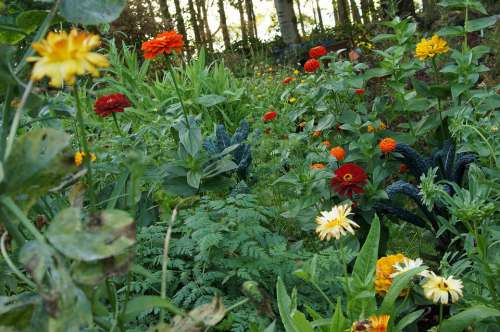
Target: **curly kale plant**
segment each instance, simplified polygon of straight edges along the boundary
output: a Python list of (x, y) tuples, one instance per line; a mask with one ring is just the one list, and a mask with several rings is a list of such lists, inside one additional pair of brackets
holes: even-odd
[(204, 148), (211, 154), (219, 154), (229, 147), (238, 144), (238, 147), (231, 153), (232, 159), (238, 166), (236, 170), (238, 174), (242, 179), (247, 177), (252, 158), (250, 145), (243, 142), (247, 139), (249, 132), (249, 124), (243, 120), (240, 123), (240, 127), (237, 128), (234, 134), (230, 137), (223, 124), (217, 125), (214, 135), (206, 140), (203, 144)]
[[(440, 149), (434, 152), (430, 158), (425, 158), (407, 144), (398, 143), (396, 147), (395, 154), (396, 158), (406, 165), (411, 173), (417, 180), (417, 186), (401, 180), (397, 181), (389, 185), (385, 190), (390, 199), (377, 202), (375, 206), (377, 213), (395, 217), (423, 228), (427, 228), (433, 232), (437, 232), (439, 228), (438, 220), (439, 216), (447, 219), (449, 216), (449, 211), (443, 206), (436, 203), (434, 207), (426, 205), (423, 199), (427, 196), (423, 194), (423, 190), (438, 181), (444, 181), (440, 188), (447, 194), (451, 196), (455, 194), (457, 188), (462, 186), (463, 179), (466, 168), (469, 164), (476, 160), (476, 155), (469, 153), (456, 153), (454, 144), (448, 142)], [(411, 199), (420, 212), (418, 213), (402, 208), (396, 201), (396, 195), (403, 195)]]

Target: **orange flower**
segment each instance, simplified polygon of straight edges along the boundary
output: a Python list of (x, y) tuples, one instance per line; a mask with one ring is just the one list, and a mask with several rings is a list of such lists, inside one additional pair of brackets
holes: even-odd
[(397, 143), (394, 139), (387, 137), (383, 139), (382, 139), (379, 144), (379, 147), (382, 152), (387, 154), (395, 150), (396, 148)]
[(342, 161), (345, 157), (346, 153), (344, 149), (338, 145), (330, 150), (330, 155), (336, 158), (338, 162), (339, 161)]
[(394, 265), (398, 263), (402, 263), (406, 257), (400, 253), (395, 255), (391, 255), (378, 259), (376, 266), (376, 272), (375, 289), (377, 294), (384, 297), (392, 284), (393, 280), (392, 275), (396, 270)]
[(388, 328), (388, 323), (390, 319), (390, 315), (384, 315), (378, 316), (372, 315), (369, 319), (371, 323), (371, 332), (387, 332)]
[(321, 163), (315, 163), (311, 164), (310, 168), (312, 169), (321, 170), (319, 169), (324, 169), (325, 167), (325, 165)]
[(322, 131), (313, 131), (312, 136), (315, 137), (320, 137), (322, 135)]
[(331, 145), (331, 144), (328, 140), (324, 140), (326, 141), (321, 142), (321, 144), (326, 146), (328, 149)]
[(370, 134), (371, 133), (375, 132), (375, 128), (371, 125), (369, 125), (367, 126), (367, 130)]
[(144, 52), (144, 58), (149, 59), (155, 58), (155, 57), (164, 53), (168, 55), (172, 53), (172, 51), (178, 52), (182, 51), (183, 45), (184, 47), (183, 35), (178, 34), (174, 31), (169, 31), (157, 35), (154, 39), (147, 41), (143, 43), (141, 48)]
[(381, 122), (379, 126), (380, 131), (381, 130), (385, 130), (387, 127), (384, 122)]

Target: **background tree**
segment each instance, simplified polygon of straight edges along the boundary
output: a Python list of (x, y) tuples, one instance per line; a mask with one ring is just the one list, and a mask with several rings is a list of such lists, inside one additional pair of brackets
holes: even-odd
[(300, 25), (301, 29), (302, 36), (306, 36), (306, 34), (304, 24), (304, 20), (301, 9), (301, 5), (300, 0), (296, 0), (296, 3), (299, 16), (298, 20)]
[(186, 46), (188, 46), (187, 32), (182, 13), (182, 8), (181, 8), (179, 0), (174, 0), (175, 10), (176, 8), (176, 13), (175, 17), (176, 17), (177, 30), (178, 32), (186, 37), (185, 40)]
[(166, 30), (172, 30), (173, 28), (173, 20), (168, 5), (167, 0), (159, 0), (160, 10), (162, 14), (162, 18), (163, 24)]
[(230, 49), (231, 46), (230, 37), (229, 31), (227, 25), (226, 15), (224, 5), (224, 1), (222, 0), (218, 0), (217, 5), (218, 3), (218, 8), (220, 24), (220, 28), (222, 33), (223, 38), (224, 46), (226, 50)]
[(293, 0), (274, 0), (274, 1), (282, 38), (284, 43), (291, 44), (298, 43), (300, 40), (297, 27), (297, 21), (293, 6)]

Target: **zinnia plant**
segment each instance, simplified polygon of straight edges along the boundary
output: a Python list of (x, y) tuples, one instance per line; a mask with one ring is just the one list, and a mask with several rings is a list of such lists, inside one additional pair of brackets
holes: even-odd
[(368, 177), (364, 170), (360, 167), (355, 164), (351, 163), (347, 163), (338, 168), (335, 172), (335, 176), (332, 178), (331, 183), (334, 190), (341, 196), (349, 196), (351, 199), (354, 193), (360, 194), (364, 193), (364, 189), (362, 187), (368, 183)]
[(312, 73), (316, 71), (320, 68), (320, 62), (316, 59), (313, 58), (306, 61), (304, 65), (304, 70), (309, 73)]
[(277, 112), (273, 111), (269, 111), (264, 114), (262, 119), (263, 119), (264, 122), (270, 122), (276, 118), (277, 114)]
[(184, 46), (184, 39), (182, 34), (178, 34), (174, 31), (169, 31), (158, 34), (155, 38), (145, 42), (144, 41), (141, 47), (141, 50), (144, 51), (144, 57), (147, 59), (152, 59), (162, 54), (169, 55), (173, 52), (181, 52)]
[(310, 58), (316, 59), (321, 57), (327, 54), (327, 49), (323, 46), (319, 45), (321, 46), (317, 46), (310, 49), (309, 54)]
[(114, 94), (106, 95), (101, 97), (96, 100), (94, 109), (96, 114), (101, 117), (107, 117), (115, 113), (119, 113), (124, 112), (124, 109), (131, 106), (129, 99), (124, 94), (116, 93)]

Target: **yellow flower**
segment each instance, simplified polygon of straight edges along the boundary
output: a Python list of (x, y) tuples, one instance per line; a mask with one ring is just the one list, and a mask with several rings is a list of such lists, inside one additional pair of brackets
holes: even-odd
[(384, 122), (381, 122), (379, 126), (380, 131), (381, 130), (385, 130), (387, 127)]
[(423, 61), (427, 58), (432, 58), (439, 54), (447, 53), (449, 50), (449, 48), (446, 41), (435, 34), (431, 39), (427, 39), (423, 38), (420, 43), (416, 44), (416, 57)]
[(73, 29), (69, 34), (66, 32), (50, 32), (46, 38), (38, 42), (34, 42), (32, 46), (40, 56), (29, 57), (27, 61), (35, 62), (31, 76), (31, 80), (41, 80), (44, 76), (48, 76), (50, 80), (49, 84), (54, 87), (62, 87), (65, 81), (68, 84), (74, 84), (77, 75), (83, 75), (88, 72), (95, 77), (100, 76), (97, 68), (110, 66), (106, 56), (90, 51), (100, 46), (100, 37), (91, 33), (83, 32)]
[[(81, 151), (79, 151), (75, 153), (74, 158), (74, 162), (77, 167), (81, 165), (85, 156), (85, 153)], [(90, 153), (90, 157), (91, 161), (95, 161), (96, 160), (96, 156), (94, 153)]]
[(376, 272), (375, 289), (377, 293), (382, 296), (386, 296), (385, 295), (392, 284), (393, 279), (392, 275), (397, 271), (394, 265), (404, 262), (405, 256), (401, 254), (394, 255), (390, 255), (379, 259), (376, 264)]
[(352, 214), (351, 211), (351, 207), (347, 204), (342, 205), (333, 206), (331, 211), (322, 211), (320, 216), (316, 217), (316, 222), (318, 225), (316, 229), (316, 234), (317, 232), (321, 241), (325, 239), (328, 241), (332, 238), (340, 239), (340, 237), (346, 235), (348, 231), (349, 233), (354, 234), (354, 230), (353, 227), (359, 227), (359, 225), (347, 217)]
[(370, 133), (373, 133), (375, 130), (373, 126), (372, 125), (368, 125), (367, 127), (367, 131)]
[(301, 72), (297, 69), (296, 68), (293, 72), (294, 75), (299, 75), (300, 73)]
[(388, 323), (390, 319), (390, 315), (384, 315), (378, 316), (372, 315), (369, 319), (371, 323), (371, 332), (387, 332), (388, 328)]
[(293, 103), (297, 102), (297, 98), (293, 97), (289, 98), (289, 103), (293, 104)]
[(262, 73), (258, 72), (256, 74), (257, 77), (261, 77), (262, 75)]
[(424, 294), (427, 299), (431, 300), (435, 303), (448, 304), (449, 302), (449, 298), (451, 295), (451, 302), (454, 303), (458, 301), (463, 295), (462, 291), (463, 285), (461, 280), (455, 279), (451, 276), (446, 278), (439, 276), (432, 272), (431, 271), (426, 281), (423, 285)]

